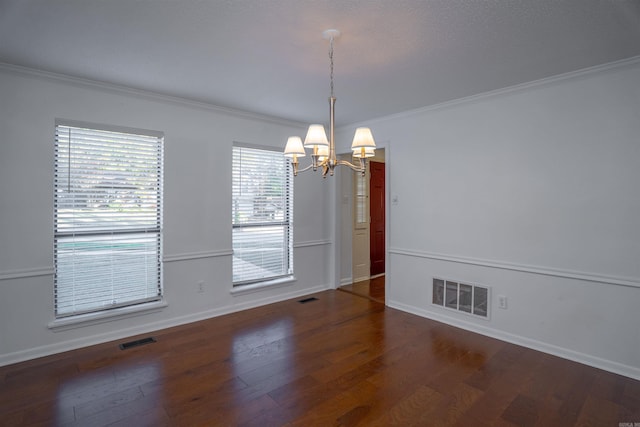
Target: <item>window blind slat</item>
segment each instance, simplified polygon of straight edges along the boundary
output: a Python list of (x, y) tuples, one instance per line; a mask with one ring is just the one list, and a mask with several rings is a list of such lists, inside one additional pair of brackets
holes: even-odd
[(59, 123), (56, 127), (55, 151), (54, 210), (55, 305), (57, 318), (158, 300), (162, 296), (161, 275), (161, 224), (163, 145), (163, 137), (68, 126)]

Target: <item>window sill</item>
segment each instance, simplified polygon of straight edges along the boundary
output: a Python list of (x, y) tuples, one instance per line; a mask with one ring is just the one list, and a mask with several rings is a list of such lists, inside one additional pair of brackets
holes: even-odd
[(147, 303), (98, 312), (67, 317), (53, 320), (46, 326), (55, 332), (78, 328), (137, 316), (158, 311), (168, 306), (168, 303), (164, 300)]
[(297, 281), (294, 275), (288, 277), (282, 278), (261, 282), (233, 287), (230, 291), (231, 296), (235, 296), (242, 295), (261, 291), (267, 289), (291, 285)]

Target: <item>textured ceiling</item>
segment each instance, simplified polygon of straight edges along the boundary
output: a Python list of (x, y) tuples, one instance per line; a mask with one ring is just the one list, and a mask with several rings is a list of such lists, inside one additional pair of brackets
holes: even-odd
[(338, 28), (342, 34), (335, 44), (336, 123), (342, 125), (393, 114), (630, 57), (640, 55), (640, 0), (225, 0), (0, 0), (0, 61), (23, 66), (172, 95), (222, 106), (305, 122), (326, 122), (328, 115), (329, 75), (328, 42), (321, 37), (323, 29)]

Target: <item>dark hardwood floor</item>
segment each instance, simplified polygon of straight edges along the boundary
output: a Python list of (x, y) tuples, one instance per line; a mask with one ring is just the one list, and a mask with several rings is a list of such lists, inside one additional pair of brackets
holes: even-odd
[(318, 299), (304, 304), (291, 300), (152, 333), (157, 342), (125, 350), (118, 349), (121, 340), (0, 368), (0, 426), (60, 425), (65, 426), (192, 426), (196, 425), (247, 426), (412, 426), (617, 426), (622, 423), (640, 422), (640, 382), (398, 311), (371, 300), (343, 292), (327, 291), (313, 295)]
[(364, 280), (340, 287), (339, 289), (356, 295), (363, 296), (378, 302), (385, 303), (385, 276), (383, 275), (372, 279)]

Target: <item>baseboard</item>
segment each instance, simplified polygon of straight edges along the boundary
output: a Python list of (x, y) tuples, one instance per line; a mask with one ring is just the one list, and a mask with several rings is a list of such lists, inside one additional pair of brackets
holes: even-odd
[(349, 278), (342, 278), (340, 281), (340, 282), (339, 286), (343, 286), (352, 284), (353, 282), (353, 278), (351, 277), (347, 277)]
[(4, 366), (68, 351), (143, 334), (212, 318), (240, 311), (315, 293), (327, 290), (328, 286), (319, 285), (314, 287), (290, 292), (245, 303), (226, 306), (165, 320), (145, 324), (141, 326), (122, 329), (116, 331), (70, 340), (55, 343), (6, 354), (0, 356), (0, 366)]
[(579, 363), (638, 380), (640, 380), (640, 368), (626, 365), (620, 363), (578, 352), (551, 344), (512, 334), (491, 328), (444, 315), (425, 310), (421, 308), (405, 304), (387, 299), (387, 306), (396, 309), (476, 333), (503, 341), (518, 345)]
[[(257, 307), (273, 303), (295, 298), (315, 293), (324, 291), (331, 288), (327, 285), (323, 286), (316, 286), (311, 288), (307, 288), (303, 290), (299, 290), (277, 295), (273, 297), (269, 297), (240, 304), (233, 305), (233, 312), (235, 312)], [(214, 316), (208, 316), (211, 317), (216, 317)]]

